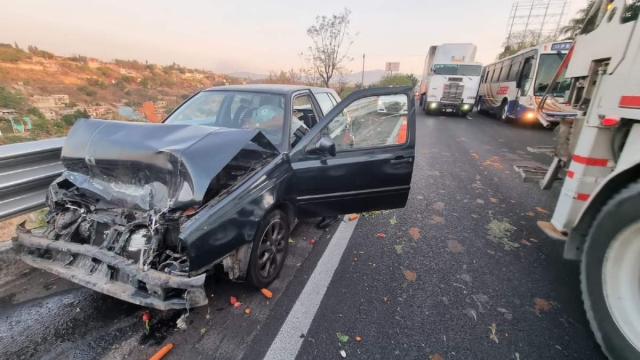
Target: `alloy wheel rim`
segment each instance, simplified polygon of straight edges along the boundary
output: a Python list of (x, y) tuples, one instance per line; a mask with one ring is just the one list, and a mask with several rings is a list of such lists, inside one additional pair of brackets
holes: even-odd
[(257, 259), (258, 257), (257, 266), (259, 275), (264, 279), (271, 277), (279, 268), (282, 264), (284, 259), (284, 252), (286, 243), (285, 234), (286, 230), (284, 224), (279, 219), (275, 219), (267, 226), (262, 236), (259, 246)]
[(637, 259), (640, 255), (640, 221), (637, 221), (618, 233), (609, 246), (605, 254), (602, 273), (603, 289), (605, 301), (614, 321), (627, 340), (634, 346), (636, 350), (640, 352), (640, 263)]

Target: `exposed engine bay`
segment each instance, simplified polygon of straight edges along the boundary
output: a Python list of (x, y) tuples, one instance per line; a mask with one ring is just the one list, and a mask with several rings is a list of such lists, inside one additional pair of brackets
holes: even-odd
[[(203, 287), (205, 275), (190, 269), (188, 248), (179, 236), (186, 223), (203, 208), (213, 205), (279, 154), (261, 133), (248, 130), (222, 130), (194, 126), (133, 124), (82, 119), (74, 127), (63, 148), (62, 161), (67, 171), (49, 187), (46, 201), (49, 208), (46, 230), (36, 235), (25, 229), (18, 229), (18, 244), (22, 251), (22, 259), (33, 266), (44, 269), (101, 292), (138, 304), (163, 309), (199, 306), (208, 303)], [(128, 129), (142, 125), (146, 129)]]

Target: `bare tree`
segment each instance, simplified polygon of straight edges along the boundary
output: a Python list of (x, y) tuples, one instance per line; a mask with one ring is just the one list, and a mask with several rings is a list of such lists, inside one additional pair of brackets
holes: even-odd
[(341, 68), (336, 69), (336, 73), (337, 75), (336, 80), (333, 84), (332, 88), (339, 94), (342, 94), (346, 89), (349, 83), (348, 77), (351, 73), (351, 71), (341, 67)]
[(303, 54), (305, 53), (300, 53), (299, 55), (301, 63), (301, 67), (299, 71), (302, 80), (306, 85), (313, 86), (318, 86), (320, 83), (320, 79), (316, 70), (313, 64), (313, 59), (311, 55)]
[(312, 61), (312, 67), (324, 86), (329, 87), (332, 79), (337, 70), (342, 67), (343, 63), (352, 60), (348, 56), (348, 52), (353, 41), (348, 31), (350, 22), (350, 16), (351, 12), (348, 8), (341, 13), (330, 16), (316, 16), (316, 24), (308, 28), (307, 34), (311, 39), (313, 44), (309, 49)]
[(541, 36), (539, 32), (530, 30), (525, 32), (520, 32), (512, 34), (510, 40), (511, 45), (507, 42), (505, 42), (505, 50), (497, 57), (500, 59), (510, 56), (522, 50), (542, 43), (549, 42), (556, 40), (555, 36), (552, 34), (544, 36)]

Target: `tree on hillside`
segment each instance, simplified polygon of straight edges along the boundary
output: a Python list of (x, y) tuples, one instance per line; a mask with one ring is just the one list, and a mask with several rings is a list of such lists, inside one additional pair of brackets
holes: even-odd
[(343, 66), (344, 63), (352, 60), (348, 56), (348, 52), (353, 41), (348, 31), (349, 29), (351, 11), (346, 9), (341, 13), (332, 15), (331, 17), (324, 16), (317, 16), (315, 24), (308, 28), (307, 34), (311, 39), (313, 44), (308, 50), (311, 57), (313, 69), (325, 87), (329, 87), (336, 71)]
[[(583, 27), (587, 21), (588, 16), (591, 12), (595, 4), (595, 0), (590, 0), (585, 8), (581, 9), (577, 12), (575, 17), (571, 19), (567, 25), (562, 27), (559, 32), (567, 39), (574, 39), (580, 32)], [(596, 21), (590, 21), (590, 25), (594, 25), (591, 23)]]
[(411, 82), (411, 86), (415, 88), (418, 84), (419, 83), (419, 79), (413, 74), (407, 74), (406, 76)]
[(381, 80), (373, 85), (375, 87), (380, 87), (403, 86), (412, 86), (412, 82), (406, 74), (388, 74), (381, 78)]
[(544, 36), (540, 36), (540, 34), (538, 31), (530, 30), (529, 31), (512, 34), (509, 40), (504, 42), (505, 50), (498, 56), (499, 60), (512, 55), (522, 50), (536, 45), (541, 43), (550, 42), (555, 40), (555, 36), (552, 34)]
[(21, 94), (12, 92), (7, 90), (2, 86), (0, 86), (0, 108), (8, 108), (13, 109), (19, 111), (23, 111), (27, 105), (27, 102)]
[(273, 84), (302, 84), (302, 76), (293, 69), (287, 71), (282, 71), (278, 72), (274, 71), (271, 71), (266, 79), (264, 79), (264, 83)]

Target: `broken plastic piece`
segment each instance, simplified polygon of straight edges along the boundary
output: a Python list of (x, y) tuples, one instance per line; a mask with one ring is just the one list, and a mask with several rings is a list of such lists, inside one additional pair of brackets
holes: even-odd
[(165, 355), (169, 353), (170, 349), (171, 351), (174, 345), (171, 342), (163, 347), (149, 359), (152, 360), (158, 360), (162, 359)]
[(272, 292), (266, 288), (262, 288), (260, 291), (266, 298), (271, 299), (273, 296)]
[(358, 214), (353, 214), (348, 217), (349, 221), (352, 221), (358, 218), (359, 218), (360, 215)]

